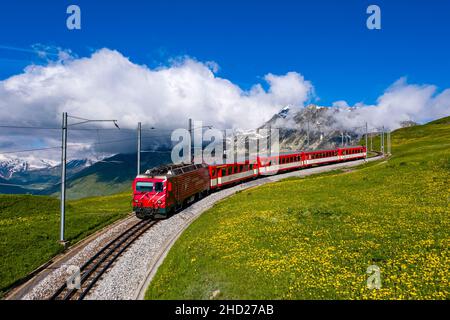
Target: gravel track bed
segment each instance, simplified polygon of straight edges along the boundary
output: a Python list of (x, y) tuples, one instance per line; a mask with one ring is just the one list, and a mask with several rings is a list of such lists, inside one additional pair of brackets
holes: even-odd
[(47, 268), (47, 269), (43, 271), (49, 273), (46, 275), (38, 275), (39, 280), (36, 280), (37, 282), (29, 291), (19, 298), (25, 300), (41, 300), (50, 298), (55, 291), (64, 283), (69, 275), (67, 272), (67, 266), (73, 265), (81, 267), (91, 257), (110, 241), (130, 227), (132, 225), (139, 221), (136, 217), (129, 217), (131, 218), (126, 218), (111, 228), (100, 232), (99, 236), (90, 241), (85, 245), (78, 248), (69, 249), (66, 257), (64, 257)]
[[(216, 202), (242, 190), (291, 177), (299, 177), (346, 167), (356, 166), (362, 164), (364, 160), (355, 161), (330, 165), (323, 167), (316, 167), (258, 179), (216, 192), (197, 202), (181, 212), (165, 220), (161, 220), (131, 245), (128, 249), (103, 276), (97, 283), (96, 287), (87, 295), (86, 299), (113, 300), (143, 299), (147, 287), (170, 248), (185, 228), (202, 213), (213, 206)], [(372, 161), (380, 159), (382, 157), (375, 157), (367, 160)]]

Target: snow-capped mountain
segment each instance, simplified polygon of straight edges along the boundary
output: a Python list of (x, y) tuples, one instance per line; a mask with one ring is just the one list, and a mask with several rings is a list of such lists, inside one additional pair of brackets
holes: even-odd
[(309, 150), (334, 148), (340, 146), (344, 143), (346, 145), (351, 145), (357, 143), (362, 133), (361, 129), (348, 127), (342, 125), (342, 119), (343, 113), (353, 112), (354, 108), (344, 107), (335, 108), (316, 105), (312, 104), (302, 108), (292, 109), (288, 106), (283, 108), (260, 128), (279, 128), (280, 146), (280, 150)]
[(6, 157), (6, 156), (0, 154), (0, 177), (4, 179), (9, 179), (16, 173), (18, 173), (26, 171), (29, 169), (29, 163), (26, 161), (21, 160), (17, 158)]
[[(0, 154), (0, 177), (6, 180), (19, 179), (26, 175), (27, 176), (33, 175), (35, 173), (40, 175), (44, 172), (53, 171), (58, 171), (54, 169), (60, 168), (60, 162), (48, 159), (41, 159), (33, 157), (27, 157), (21, 158), (14, 156), (4, 155)], [(67, 162), (67, 170), (74, 170), (78, 171), (91, 165), (98, 161), (98, 159), (87, 159), (81, 159), (71, 160)]]
[(282, 118), (286, 118), (288, 116), (290, 109), (290, 108), (291, 107), (287, 106), (285, 107), (278, 112), (278, 116)]

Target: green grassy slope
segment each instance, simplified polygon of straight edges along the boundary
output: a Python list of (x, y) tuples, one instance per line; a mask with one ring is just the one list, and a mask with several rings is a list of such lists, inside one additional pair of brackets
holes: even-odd
[[(346, 172), (339, 171), (301, 179), (290, 179), (245, 191), (217, 204), (198, 219), (184, 232), (169, 253), (147, 291), (146, 299), (209, 299), (213, 291), (220, 290), (218, 298), (235, 299), (449, 299), (450, 233), (449, 205), (450, 157), (450, 117), (430, 124), (397, 130), (392, 135), (393, 157), (387, 161), (377, 161)], [(367, 289), (367, 267), (377, 265), (381, 271), (381, 290)]]
[[(59, 200), (44, 196), (18, 195), (0, 195), (0, 297), (10, 285), (59, 253), (62, 249), (58, 242), (60, 217), (59, 210)], [(112, 222), (124, 216), (131, 210), (130, 201), (130, 192), (111, 196), (86, 198), (81, 200), (68, 201), (66, 217), (66, 239), (72, 244)]]

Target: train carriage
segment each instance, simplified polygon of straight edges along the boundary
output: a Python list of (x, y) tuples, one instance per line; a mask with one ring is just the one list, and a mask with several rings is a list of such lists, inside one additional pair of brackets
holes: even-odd
[(264, 175), (275, 174), (279, 172), (298, 169), (302, 167), (303, 163), (302, 157), (302, 153), (292, 153), (290, 154), (283, 154), (278, 156), (274, 156), (258, 157), (259, 167), (259, 174)]
[(258, 161), (243, 161), (245, 162), (240, 162), (229, 164), (213, 165), (209, 166), (210, 180), (210, 185), (211, 189), (216, 189), (228, 185), (238, 183), (245, 180), (251, 179), (257, 177), (259, 173), (258, 168)]
[(341, 161), (358, 159), (365, 158), (367, 152), (366, 147), (359, 146), (359, 147), (344, 148), (338, 149), (339, 151), (339, 160)]
[(314, 165), (330, 163), (334, 162), (338, 162), (340, 160), (339, 155), (340, 149), (336, 149), (332, 150), (321, 150), (317, 151), (305, 152), (303, 155), (303, 161), (304, 161), (303, 165), (306, 167)]

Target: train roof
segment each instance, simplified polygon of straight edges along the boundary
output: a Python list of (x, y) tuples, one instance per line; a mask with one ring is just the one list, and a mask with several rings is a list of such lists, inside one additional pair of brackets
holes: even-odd
[(202, 168), (206, 167), (206, 165), (204, 164), (187, 164), (181, 163), (183, 164), (174, 164), (164, 165), (156, 167), (150, 169), (145, 172), (144, 176), (174, 176), (179, 175), (196, 170)]

